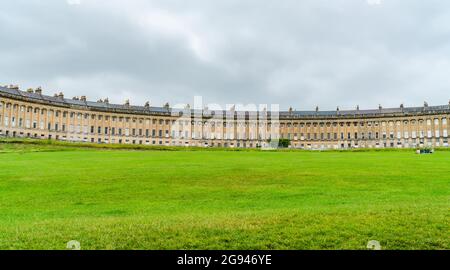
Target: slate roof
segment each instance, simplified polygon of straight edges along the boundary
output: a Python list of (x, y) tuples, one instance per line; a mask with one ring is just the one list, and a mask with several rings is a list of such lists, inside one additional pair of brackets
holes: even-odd
[[(103, 102), (97, 102), (78, 100), (44, 95), (34, 92), (32, 93), (14, 88), (0, 86), (0, 96), (2, 96), (44, 104), (70, 108), (79, 108), (96, 111), (113, 112), (135, 114), (160, 115), (169, 115), (183, 110), (162, 107), (149, 107), (141, 106), (112, 104)], [(330, 118), (346, 118), (369, 117), (378, 117), (390, 115), (410, 115), (427, 114), (450, 113), (450, 103), (449, 105), (421, 107), (389, 108), (362, 110), (309, 111), (283, 111), (279, 112), (280, 118), (291, 118), (295, 119), (310, 118), (317, 118), (321, 119)], [(254, 112), (245, 112), (245, 115), (254, 115)], [(223, 111), (223, 115), (230, 115), (229, 111)], [(194, 114), (194, 109), (190, 111)]]

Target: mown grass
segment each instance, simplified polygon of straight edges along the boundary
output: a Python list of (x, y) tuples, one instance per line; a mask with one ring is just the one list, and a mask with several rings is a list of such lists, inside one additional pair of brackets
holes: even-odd
[(384, 249), (450, 249), (450, 153), (439, 151), (431, 155), (415, 155), (414, 151), (366, 152), (316, 152), (294, 151), (285, 152), (243, 151), (180, 151), (135, 151), (159, 149), (102, 149), (50, 143), (21, 143), (10, 141), (0, 144), (0, 249), (65, 249), (67, 241), (74, 239), (80, 241), (83, 249), (365, 249), (369, 240), (378, 240)]

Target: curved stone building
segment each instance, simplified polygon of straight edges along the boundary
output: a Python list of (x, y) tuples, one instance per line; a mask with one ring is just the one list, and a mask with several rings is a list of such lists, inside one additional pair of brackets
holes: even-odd
[(41, 89), (22, 91), (16, 86), (0, 87), (0, 136), (15, 137), (24, 137), (82, 142), (128, 144), (228, 147), (259, 147), (267, 145), (268, 141), (279, 138), (289, 139), (291, 148), (316, 149), (376, 148), (439, 147), (448, 147), (448, 120), (450, 116), (450, 103), (442, 106), (427, 106), (408, 108), (401, 106), (397, 108), (380, 108), (373, 110), (357, 110), (346, 111), (338, 109), (334, 111), (293, 111), (275, 112), (204, 111), (196, 111), (189, 108), (181, 109), (173, 109), (167, 105), (163, 107), (153, 107), (148, 103), (143, 106), (131, 106), (128, 101), (124, 105), (110, 104), (107, 100), (89, 101), (84, 97), (70, 99), (64, 98), (62, 93), (52, 96), (43, 95)]

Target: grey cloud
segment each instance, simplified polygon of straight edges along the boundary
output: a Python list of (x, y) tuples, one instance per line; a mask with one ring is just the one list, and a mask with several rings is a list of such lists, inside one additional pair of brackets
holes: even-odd
[(224, 104), (229, 103), (278, 103), (285, 109), (291, 106), (297, 109), (309, 110), (319, 105), (321, 109), (333, 109), (337, 106), (352, 108), (358, 104), (362, 107), (373, 108), (380, 103), (386, 106), (419, 105), (426, 99), (431, 104), (446, 104), (449, 98), (450, 68), (450, 4), (443, 1), (395, 0), (381, 0), (381, 5), (369, 5), (366, 0), (239, 1), (235, 0), (201, 1), (162, 0), (158, 1), (80, 0), (80, 5), (70, 5), (65, 1), (20, 0), (1, 4), (0, 13), (0, 84), (18, 83), (24, 88), (42, 85), (48, 94), (63, 90), (67, 96), (87, 95), (93, 100), (106, 97), (115, 102), (121, 102), (128, 97), (136, 105), (150, 99), (153, 104), (160, 105), (168, 101), (172, 103), (191, 103), (194, 95), (202, 95), (205, 102)]

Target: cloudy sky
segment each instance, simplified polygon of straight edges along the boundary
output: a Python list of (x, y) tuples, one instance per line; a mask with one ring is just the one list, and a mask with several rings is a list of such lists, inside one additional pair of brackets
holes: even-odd
[(450, 97), (450, 1), (440, 0), (183, 0), (17, 0), (0, 2), (0, 84), (18, 84), (23, 88), (42, 86), (46, 94), (63, 91), (66, 96), (85, 95), (92, 100), (108, 97), (112, 102), (121, 103), (129, 97), (132, 104), (140, 105), (149, 99), (154, 106), (166, 103), (192, 103), (194, 96), (200, 95), (206, 103), (226, 104), (231, 103), (280, 104), (282, 109), (312, 110), (317, 104), (322, 109), (335, 109), (337, 105), (351, 110), (358, 104), (363, 108), (376, 108), (380, 102), (385, 107), (396, 107), (403, 103), (408, 106), (421, 105), (425, 99), (430, 105), (447, 104)]

